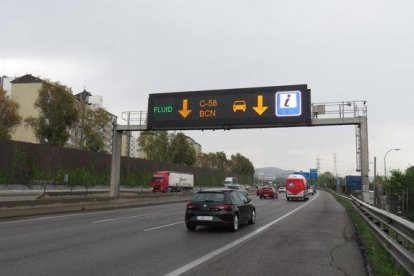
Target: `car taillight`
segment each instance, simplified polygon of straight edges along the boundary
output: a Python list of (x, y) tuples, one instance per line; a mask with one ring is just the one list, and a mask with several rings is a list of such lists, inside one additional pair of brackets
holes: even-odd
[(196, 207), (196, 205), (191, 203), (188, 203), (187, 205), (187, 209), (192, 209)]
[(230, 204), (219, 204), (221, 205), (217, 205), (213, 208), (215, 209), (222, 210), (231, 210), (231, 208), (232, 208)]

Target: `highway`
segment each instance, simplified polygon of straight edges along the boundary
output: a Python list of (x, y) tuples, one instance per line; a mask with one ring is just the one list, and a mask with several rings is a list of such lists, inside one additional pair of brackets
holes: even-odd
[(183, 222), (185, 203), (172, 204), (106, 211), (30, 217), (18, 219), (0, 220), (0, 275), (254, 275), (367, 275), (364, 259), (355, 235), (355, 231), (345, 211), (330, 194), (320, 191), (306, 202), (288, 202), (282, 193), (277, 200), (267, 199), (261, 200), (251, 194), (257, 213), (256, 225), (242, 225), (236, 234), (222, 228), (197, 228), (197, 232), (188, 232)]

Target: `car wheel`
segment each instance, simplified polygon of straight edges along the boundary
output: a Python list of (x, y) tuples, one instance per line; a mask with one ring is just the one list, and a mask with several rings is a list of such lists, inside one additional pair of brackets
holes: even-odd
[(196, 229), (196, 225), (192, 224), (186, 224), (187, 230), (190, 231), (195, 231)]
[(261, 197), (260, 195), (260, 199), (263, 199), (262, 195)]
[(255, 210), (252, 210), (251, 217), (249, 221), (247, 222), (250, 224), (255, 224), (256, 216)]
[(232, 232), (237, 232), (239, 227), (239, 219), (237, 214), (236, 213), (233, 217), (233, 220), (231, 228)]

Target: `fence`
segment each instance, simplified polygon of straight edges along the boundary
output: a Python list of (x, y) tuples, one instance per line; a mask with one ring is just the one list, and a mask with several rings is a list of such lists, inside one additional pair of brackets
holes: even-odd
[[(27, 185), (40, 184), (66, 184), (71, 186), (78, 185), (92, 187), (96, 185), (109, 185), (110, 171), (111, 155), (86, 151), (39, 144), (35, 144), (4, 140), (0, 140), (0, 184), (23, 184)], [(188, 166), (127, 157), (121, 157), (121, 171), (120, 184), (126, 186), (148, 186), (150, 180), (153, 173), (160, 170), (167, 170), (194, 173), (195, 186), (221, 186), (224, 182), (225, 172), (211, 169), (191, 167)], [(246, 176), (231, 174), (242, 180), (246, 180)]]

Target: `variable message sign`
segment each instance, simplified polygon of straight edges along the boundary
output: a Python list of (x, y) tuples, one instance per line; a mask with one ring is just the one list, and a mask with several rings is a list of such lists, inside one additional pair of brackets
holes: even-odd
[(197, 129), (222, 129), (245, 128), (276, 127), (307, 126), (311, 124), (311, 103), (310, 90), (307, 89), (307, 85), (292, 85), (288, 86), (280, 86), (200, 91), (149, 94), (147, 129), (152, 130), (174, 130)]

